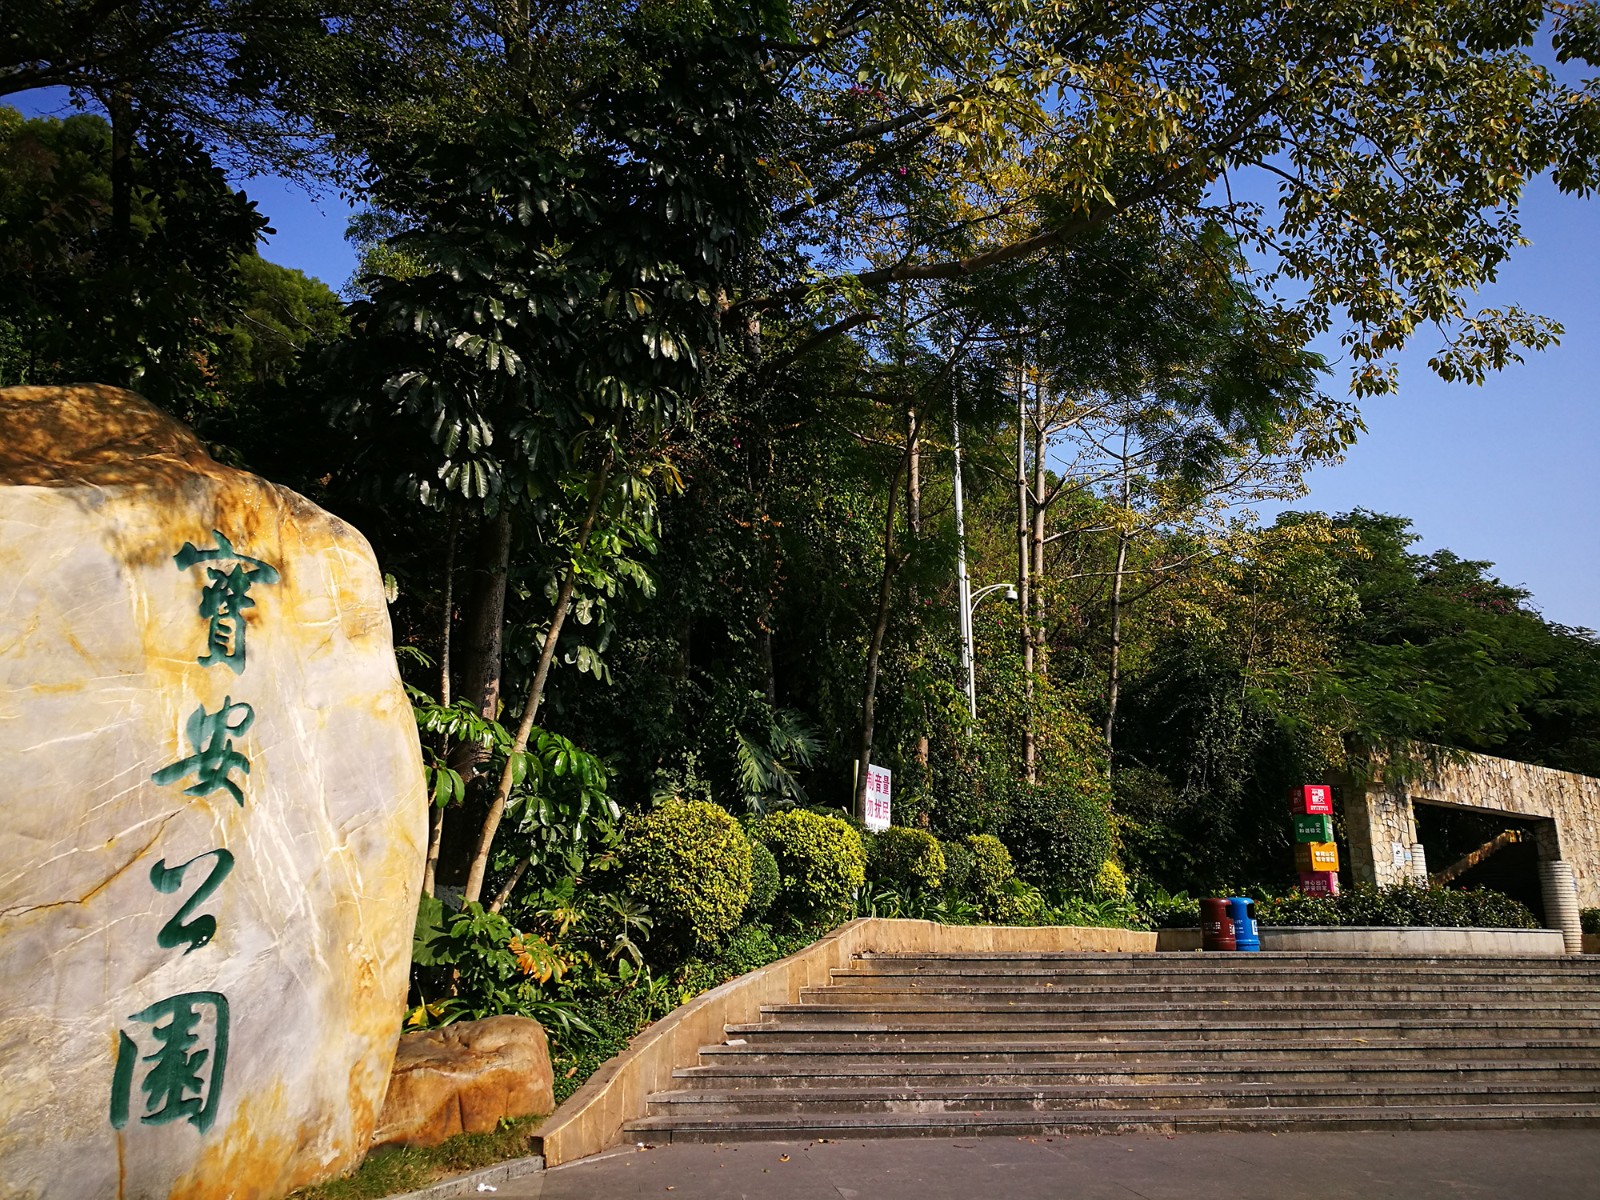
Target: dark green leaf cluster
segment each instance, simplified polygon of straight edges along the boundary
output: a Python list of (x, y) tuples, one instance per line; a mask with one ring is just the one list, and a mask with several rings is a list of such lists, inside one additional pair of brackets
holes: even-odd
[(780, 884), (780, 877), (776, 858), (763, 842), (758, 840), (751, 843), (751, 892), (744, 916), (747, 921), (761, 920), (771, 908), (777, 896)]
[(1535, 929), (1542, 925), (1525, 906), (1503, 894), (1489, 889), (1453, 889), (1400, 885), (1382, 889), (1359, 883), (1337, 897), (1312, 897), (1297, 893), (1279, 898), (1268, 898), (1257, 901), (1257, 919), (1262, 925), (1399, 926), (1416, 926)]
[[(227, 327), (237, 314), (240, 297), (239, 261), (250, 254), (267, 223), (243, 193), (234, 190), (201, 144), (186, 135), (155, 127), (120, 160), (126, 179), (119, 190), (112, 187), (112, 130), (98, 116), (24, 120), (13, 109), (0, 107), (0, 332), (0, 385), (94, 381), (135, 388), (178, 416), (193, 420), (216, 401), (213, 376), (228, 354)], [(127, 198), (119, 219), (114, 193)]]
[(893, 826), (878, 833), (872, 840), (868, 861), (869, 875), (874, 884), (884, 884), (906, 892), (936, 893), (944, 886), (947, 870), (944, 853), (939, 840), (925, 830)]

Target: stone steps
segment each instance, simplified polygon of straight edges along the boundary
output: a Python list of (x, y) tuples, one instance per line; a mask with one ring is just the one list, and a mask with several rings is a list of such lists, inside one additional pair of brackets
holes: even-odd
[(1525, 1104), (1408, 1108), (1376, 1106), (1335, 1108), (1147, 1110), (1069, 1110), (1056, 1113), (853, 1113), (824, 1115), (798, 1120), (791, 1115), (758, 1113), (691, 1119), (673, 1116), (647, 1117), (627, 1124), (627, 1135), (641, 1140), (710, 1142), (841, 1139), (890, 1136), (1061, 1136), (1110, 1133), (1281, 1130), (1331, 1130), (1368, 1131), (1558, 1127), (1593, 1128), (1600, 1124), (1600, 1106)]
[(1479, 1105), (1489, 1103), (1555, 1103), (1600, 1105), (1600, 1082), (1593, 1079), (1508, 1082), (1456, 1081), (1441, 1083), (1294, 1083), (1218, 1082), (1028, 1085), (935, 1085), (920, 1083), (910, 1087), (849, 1087), (685, 1088), (656, 1093), (649, 1100), (649, 1115), (717, 1116), (750, 1112), (811, 1115), (874, 1111), (930, 1113), (1123, 1109), (1396, 1106)]
[(1117, 1061), (1152, 1062), (1161, 1061), (1259, 1059), (1265, 1061), (1305, 1061), (1311, 1053), (1319, 1063), (1333, 1056), (1369, 1057), (1376, 1050), (1396, 1060), (1429, 1059), (1470, 1054), (1475, 1060), (1490, 1061), (1547, 1058), (1600, 1058), (1600, 1037), (1570, 1038), (1453, 1039), (1446, 1043), (1423, 1040), (1384, 1042), (1368, 1038), (1332, 1037), (1314, 1042), (1288, 1041), (1276, 1045), (1257, 1039), (1214, 1039), (1108, 1038), (1100, 1041), (1067, 1043), (1059, 1040), (991, 1042), (975, 1047), (972, 1043), (930, 1038), (910, 1042), (813, 1040), (751, 1043), (743, 1039), (701, 1048), (701, 1062), (738, 1060), (794, 1063), (889, 1060), (898, 1061), (932, 1061), (956, 1058), (974, 1063), (1072, 1063)]
[(765, 1006), (761, 1021), (728, 1026), (724, 1043), (703, 1048), (699, 1065), (675, 1071), (672, 1088), (650, 1096), (648, 1116), (627, 1126), (635, 1138), (692, 1140), (1102, 1132), (1133, 1130), (1463, 1128), (1600, 1124), (1600, 965), (1545, 957), (1404, 959), (1395, 956), (1293, 953), (1268, 955), (1036, 955), (870, 956), (834, 973), (831, 986), (804, 989), (798, 1003)]
[(1246, 1011), (1259, 1016), (1286, 1014), (1301, 1021), (1312, 1011), (1323, 1026), (1368, 1016), (1459, 1017), (1479, 1018), (1547, 1014), (1578, 1024), (1600, 1024), (1591, 1004), (1580, 995), (1533, 999), (1471, 993), (1457, 997), (1406, 999), (1331, 996), (1282, 999), (1214, 993), (1209, 995), (1095, 997), (1035, 995), (1025, 996), (985, 995), (937, 996), (876, 994), (862, 998), (831, 997), (829, 1001), (761, 1006), (762, 1017), (784, 1028), (804, 1028), (804, 1023), (888, 1019), (909, 1022), (928, 1015), (961, 1021), (997, 1016), (1053, 1014), (1065, 1017), (1078, 1014), (1133, 1018), (1141, 1014), (1159, 1014), (1182, 1020)]
[(1442, 1061), (1433, 1058), (1412, 1060), (1368, 1059), (1343, 1056), (1326, 1061), (1246, 1059), (1145, 1062), (1124, 1059), (1100, 1062), (1036, 1062), (1002, 1063), (965, 1059), (871, 1062), (862, 1056), (816, 1057), (808, 1061), (769, 1061), (750, 1054), (676, 1070), (673, 1076), (681, 1088), (718, 1089), (792, 1085), (823, 1088), (871, 1085), (898, 1088), (955, 1083), (990, 1086), (1093, 1085), (1127, 1082), (1162, 1084), (1230, 1080), (1243, 1083), (1343, 1083), (1366, 1080), (1382, 1083), (1514, 1082), (1554, 1071), (1571, 1081), (1600, 1083), (1600, 1055), (1589, 1058), (1568, 1058)]
[(1028, 983), (1005, 979), (982, 983), (917, 980), (887, 985), (878, 980), (800, 989), (801, 1004), (854, 1005), (882, 998), (900, 1002), (909, 997), (956, 1001), (968, 998), (1016, 1000), (1090, 998), (1098, 1002), (1114, 1002), (1121, 998), (1145, 1001), (1160, 999), (1290, 1000), (1317, 1005), (1333, 999), (1346, 1003), (1374, 1000), (1426, 1001), (1453, 998), (1495, 997), (1504, 999), (1588, 1003), (1594, 988), (1570, 981), (1535, 983), (1517, 981), (1489, 984), (1458, 982), (1406, 985), (1360, 982), (1319, 983), (1315, 984), (1270, 982), (1234, 983), (1222, 979), (1151, 984), (1136, 980), (1100, 983), (1046, 982)]

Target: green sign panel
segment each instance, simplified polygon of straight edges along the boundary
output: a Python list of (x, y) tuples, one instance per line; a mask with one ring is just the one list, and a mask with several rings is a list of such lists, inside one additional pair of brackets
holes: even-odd
[(1325, 815), (1298, 815), (1294, 817), (1295, 829), (1295, 842), (1300, 843), (1327, 842), (1333, 841), (1333, 830), (1332, 817)]

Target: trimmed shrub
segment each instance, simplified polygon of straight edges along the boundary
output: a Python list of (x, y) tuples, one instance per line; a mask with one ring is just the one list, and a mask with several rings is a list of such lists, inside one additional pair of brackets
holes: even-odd
[(735, 818), (719, 807), (705, 801), (668, 801), (646, 814), (631, 817), (624, 824), (621, 857), (631, 894), (647, 905), (655, 922), (651, 941), (674, 952), (696, 952), (718, 947), (738, 925), (752, 894), (751, 845)]
[(929, 893), (937, 891), (944, 881), (947, 865), (938, 840), (924, 830), (904, 827), (891, 827), (877, 834), (869, 854), (869, 865), (875, 880), (907, 893)]
[(946, 866), (943, 886), (946, 893), (953, 896), (962, 896), (967, 893), (969, 880), (974, 861), (973, 853), (963, 841), (948, 841), (939, 844)]
[(744, 921), (757, 921), (769, 911), (777, 895), (779, 886), (779, 872), (776, 860), (770, 850), (761, 841), (753, 841), (751, 845), (751, 871), (752, 885), (750, 897), (744, 913)]
[(1019, 872), (1040, 886), (1080, 893), (1091, 892), (1101, 867), (1113, 854), (1115, 843), (1111, 810), (1107, 798), (1108, 786), (1094, 788), (1057, 784), (1017, 788), (1000, 835), (1014, 856)]
[(965, 841), (972, 858), (968, 879), (969, 890), (976, 898), (998, 894), (1015, 874), (1014, 864), (1009, 850), (998, 838), (988, 834), (970, 835)]
[(1588, 908), (1580, 910), (1580, 921), (1581, 931), (1586, 934), (1600, 934), (1600, 907), (1595, 908)]
[(1404, 884), (1382, 889), (1360, 883), (1337, 897), (1311, 897), (1299, 894), (1257, 901), (1257, 920), (1263, 925), (1294, 926), (1316, 925), (1425, 927), (1540, 928), (1540, 924), (1528, 908), (1510, 897), (1489, 889), (1451, 889)]
[(970, 835), (965, 842), (973, 860), (967, 878), (967, 893), (985, 920), (1005, 922), (1014, 915), (1018, 907), (1015, 896), (1007, 890), (1016, 881), (1013, 861), (1009, 851), (999, 839), (990, 834)]
[(755, 827), (756, 836), (771, 850), (779, 870), (779, 888), (773, 910), (798, 925), (829, 923), (848, 915), (858, 889), (865, 883), (866, 858), (860, 836), (846, 820), (797, 809), (770, 814)]

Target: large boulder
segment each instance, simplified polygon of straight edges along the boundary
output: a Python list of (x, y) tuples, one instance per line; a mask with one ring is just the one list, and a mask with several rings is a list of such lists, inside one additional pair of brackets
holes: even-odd
[(410, 941), (425, 847), (426, 807), (417, 735), (395, 666), (382, 582), (370, 548), (356, 531), (292, 492), (211, 460), (190, 432), (133, 394), (106, 387), (0, 389), (0, 811), (7, 847), (0, 869), (0, 1194), (8, 1198), (269, 1198), (352, 1168), (366, 1151), (390, 1072), (406, 991)]
[(453, 1024), (440, 1029), (407, 1033), (401, 1037), (392, 1076), (373, 1141), (375, 1146), (389, 1144), (436, 1145), (457, 1134), (492, 1132), (502, 1119), (548, 1114), (554, 1110), (553, 1077), (546, 1035), (540, 1023), (525, 1017), (507, 1015)]

